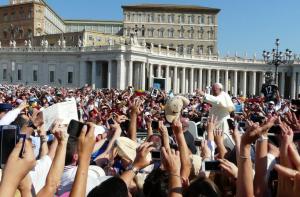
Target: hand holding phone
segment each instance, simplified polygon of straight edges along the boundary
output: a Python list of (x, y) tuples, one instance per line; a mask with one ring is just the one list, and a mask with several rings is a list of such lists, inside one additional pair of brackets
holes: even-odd
[(74, 137), (78, 138), (79, 137), (83, 127), (85, 124), (75, 120), (71, 120), (71, 122), (69, 124), (67, 131), (70, 137)]
[(234, 130), (235, 128), (235, 124), (234, 120), (230, 119), (227, 119), (227, 122), (230, 130)]
[(204, 161), (203, 164), (203, 171), (208, 171), (217, 172), (221, 171), (220, 162), (221, 161), (216, 160), (214, 161)]
[(161, 161), (161, 151), (159, 150), (155, 150), (151, 152), (151, 156), (153, 161)]

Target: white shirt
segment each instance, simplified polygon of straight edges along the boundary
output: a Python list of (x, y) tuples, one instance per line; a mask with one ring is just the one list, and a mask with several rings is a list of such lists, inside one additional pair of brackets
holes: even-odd
[(8, 112), (4, 115), (0, 121), (0, 126), (7, 125), (9, 125), (17, 118), (21, 111), (19, 108), (15, 108), (17, 109), (14, 109)]
[(39, 161), (38, 159), (35, 168), (29, 172), (30, 178), (31, 176), (32, 183), (34, 187), (36, 195), (45, 185), (47, 176), (49, 171), (52, 164), (52, 162), (51, 158), (47, 155), (45, 156), (43, 156)]
[[(76, 176), (77, 166), (65, 166), (63, 175), (62, 175), (61, 179), (61, 183), (58, 189), (56, 194), (58, 197), (61, 196), (67, 196), (70, 194), (72, 187), (74, 181)], [(94, 188), (99, 185), (110, 177), (105, 175), (105, 174), (104, 170), (100, 167), (96, 166), (89, 166), (88, 173), (87, 182), (86, 195)]]

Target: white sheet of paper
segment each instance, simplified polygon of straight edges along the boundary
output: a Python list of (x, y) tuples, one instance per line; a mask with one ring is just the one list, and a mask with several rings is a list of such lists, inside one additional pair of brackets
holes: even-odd
[(46, 130), (49, 130), (51, 126), (55, 120), (60, 119), (63, 121), (63, 124), (69, 124), (72, 119), (79, 121), (78, 120), (77, 107), (75, 99), (72, 100), (56, 104), (49, 107), (43, 110), (43, 114), (44, 126)]

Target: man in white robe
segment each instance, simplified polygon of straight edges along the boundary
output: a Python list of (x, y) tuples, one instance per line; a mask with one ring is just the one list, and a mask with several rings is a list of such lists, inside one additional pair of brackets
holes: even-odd
[[(229, 132), (229, 127), (227, 121), (230, 117), (230, 113), (235, 109), (234, 105), (230, 97), (227, 93), (223, 91), (223, 85), (219, 83), (215, 83), (212, 87), (212, 95), (207, 94), (202, 91), (198, 91), (199, 94), (204, 97), (204, 102), (206, 102), (212, 105), (212, 107), (209, 113), (210, 117), (214, 116), (216, 118), (217, 122), (216, 128), (221, 128), (226, 136), (224, 136), (225, 140), (228, 136), (231, 139)], [(228, 146), (232, 147), (232, 143), (231, 143), (226, 140), (225, 141)]]

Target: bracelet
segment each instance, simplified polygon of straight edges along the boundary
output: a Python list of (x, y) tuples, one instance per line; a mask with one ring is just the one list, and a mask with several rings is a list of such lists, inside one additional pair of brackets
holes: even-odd
[(262, 142), (266, 140), (268, 140), (268, 136), (261, 135), (257, 140), (257, 142)]
[(177, 177), (181, 179), (181, 176), (179, 175), (170, 173), (170, 174), (168, 175)]
[(40, 135), (41, 143), (46, 143), (48, 141), (47, 136), (42, 135), (41, 137)]
[(177, 188), (172, 188), (170, 191), (170, 193), (175, 193), (182, 194), (183, 190), (183, 188), (179, 187), (175, 187)]
[(242, 159), (250, 159), (250, 157), (240, 155), (239, 157)]

